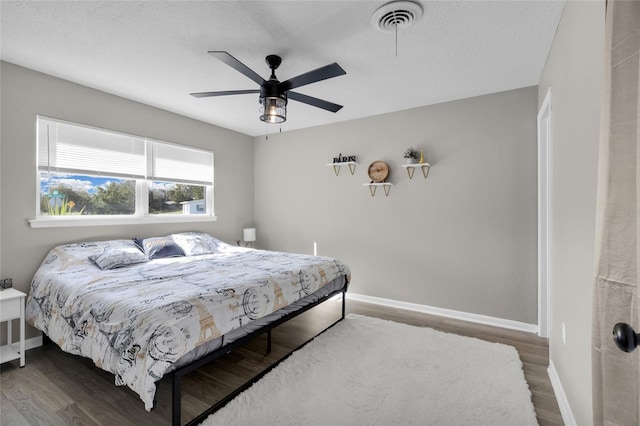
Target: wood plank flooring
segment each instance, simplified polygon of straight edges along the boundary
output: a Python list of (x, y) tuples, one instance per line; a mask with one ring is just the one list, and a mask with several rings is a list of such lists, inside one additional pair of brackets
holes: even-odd
[[(171, 417), (171, 383), (166, 379), (159, 382), (156, 407), (148, 413), (138, 395), (124, 387), (115, 387), (113, 376), (95, 367), (90, 360), (64, 353), (53, 343), (27, 352), (27, 365), (20, 369), (16, 360), (0, 366), (0, 422), (3, 426), (42, 425), (169, 425)], [(185, 377), (183, 384), (182, 411), (183, 422), (189, 420), (240, 385), (320, 331), (339, 317), (341, 305), (339, 301), (329, 301), (273, 330), (272, 353), (265, 355), (266, 337), (260, 337)], [(525, 377), (531, 390), (538, 421), (541, 426), (563, 425), (557, 403), (546, 371), (548, 364), (548, 341), (531, 334), (471, 323), (425, 314), (389, 308), (348, 300), (347, 312), (381, 318), (511, 345), (517, 349), (523, 362)]]

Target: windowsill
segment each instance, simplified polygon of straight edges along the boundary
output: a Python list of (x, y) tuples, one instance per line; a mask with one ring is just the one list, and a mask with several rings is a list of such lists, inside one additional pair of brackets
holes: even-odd
[(147, 224), (182, 223), (207, 222), (215, 222), (218, 217), (207, 215), (151, 215), (143, 217), (139, 216), (109, 217), (105, 216), (84, 216), (80, 218), (76, 217), (63, 217), (49, 218), (45, 217), (27, 220), (31, 228), (79, 227), (84, 226), (134, 225)]

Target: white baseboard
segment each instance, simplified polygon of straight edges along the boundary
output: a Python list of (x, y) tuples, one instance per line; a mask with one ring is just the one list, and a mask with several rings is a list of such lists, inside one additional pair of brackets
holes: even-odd
[[(40, 336), (27, 339), (25, 339), (25, 351), (42, 346), (43, 344), (43, 338), (41, 334)], [(11, 345), (11, 346), (14, 350), (18, 350), (19, 346), (19, 342), (14, 341)]]
[(27, 350), (39, 347), (43, 345), (43, 338), (41, 334), (40, 336), (27, 339), (25, 339), (25, 350)]
[(430, 306), (364, 295), (355, 293), (347, 292), (346, 294), (348, 299), (395, 308), (419, 312), (482, 324), (532, 333), (538, 333), (538, 325), (475, 314), (459, 311), (440, 308)]
[(565, 426), (577, 426), (577, 423), (573, 414), (559, 377), (552, 360), (549, 361), (548, 373), (559, 407)]

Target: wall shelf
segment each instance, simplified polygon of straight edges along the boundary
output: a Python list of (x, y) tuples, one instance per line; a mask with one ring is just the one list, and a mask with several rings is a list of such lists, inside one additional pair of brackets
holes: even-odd
[(405, 164), (401, 166), (406, 169), (408, 173), (409, 178), (412, 179), (413, 176), (416, 168), (421, 168), (422, 170), (423, 175), (425, 179), (427, 178), (431, 165), (428, 163), (417, 163), (413, 164)]
[(383, 182), (379, 183), (366, 183), (362, 185), (364, 186), (368, 186), (372, 197), (375, 196), (376, 191), (377, 187), (378, 187), (382, 186), (384, 190), (385, 194), (385, 196), (388, 196), (392, 185), (394, 185), (390, 183)]
[(334, 171), (335, 175), (338, 176), (340, 172), (342, 166), (348, 166), (351, 174), (352, 175), (354, 174), (356, 166), (358, 163), (353, 161), (350, 161), (346, 162), (328, 163), (327, 166), (332, 166)]

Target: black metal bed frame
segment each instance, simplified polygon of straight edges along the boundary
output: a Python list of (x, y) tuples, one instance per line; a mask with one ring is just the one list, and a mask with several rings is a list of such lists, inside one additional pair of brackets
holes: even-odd
[(233, 342), (225, 345), (201, 358), (170, 373), (172, 377), (172, 426), (181, 426), (181, 411), (182, 381), (184, 376), (222, 356), (262, 334), (267, 333), (267, 353), (271, 352), (271, 333), (272, 329), (292, 319), (342, 292), (342, 308), (341, 317), (312, 338), (308, 340), (291, 352), (280, 359), (209, 408), (201, 413), (186, 424), (188, 426), (196, 425), (204, 420), (211, 414), (222, 408), (234, 398), (252, 385), (296, 351), (338, 323), (345, 318), (345, 306), (347, 283), (343, 288), (335, 290), (315, 301), (268, 324), (263, 327), (240, 338)]

